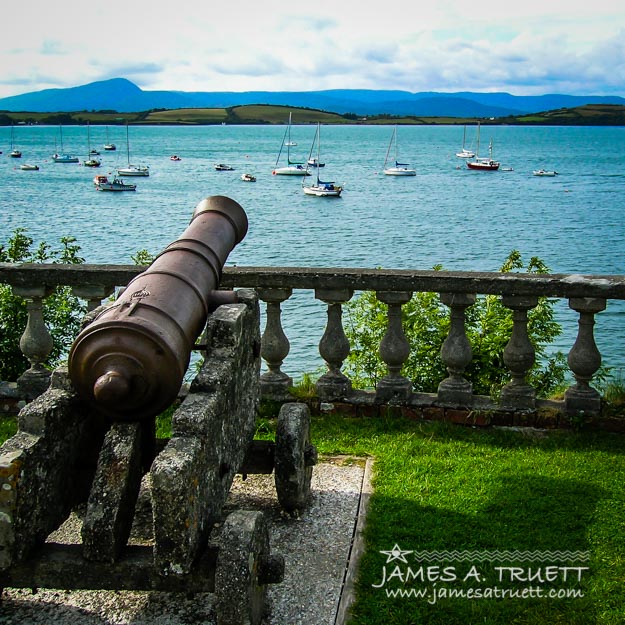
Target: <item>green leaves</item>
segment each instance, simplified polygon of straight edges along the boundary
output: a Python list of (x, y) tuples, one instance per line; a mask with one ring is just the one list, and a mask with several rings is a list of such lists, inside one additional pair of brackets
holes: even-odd
[[(2, 330), (0, 337), (0, 379), (10, 381), (15, 380), (30, 366), (19, 347), (19, 342), (27, 323), (28, 317), (25, 300), (14, 295), (10, 286), (0, 284), (0, 326)], [(51, 368), (60, 364), (67, 354), (75, 336), (78, 332), (81, 320), (85, 312), (85, 306), (72, 293), (70, 287), (58, 287), (44, 300), (43, 311), (44, 320), (53, 340), (53, 347), (46, 364)], [(17, 263), (44, 263), (82, 264), (85, 260), (79, 256), (80, 248), (73, 237), (64, 237), (60, 239), (61, 246), (54, 250), (49, 244), (42, 242), (33, 250), (33, 239), (27, 235), (25, 228), (17, 228), (6, 244), (0, 246), (0, 262)]]
[[(472, 383), (475, 394), (496, 395), (511, 378), (503, 360), (503, 353), (512, 333), (513, 321), (512, 311), (504, 306), (497, 295), (477, 296), (476, 303), (467, 309), (465, 315), (465, 328), (473, 353), (472, 361), (465, 371), (465, 377)], [(440, 356), (441, 347), (449, 331), (449, 308), (442, 303), (438, 293), (414, 293), (410, 301), (402, 307), (402, 321), (405, 334), (411, 346), (410, 354), (403, 368), (403, 374), (411, 380), (415, 392), (436, 392), (439, 384), (448, 374)], [(387, 327), (387, 306), (376, 299), (374, 292), (365, 292), (345, 305), (345, 332), (353, 348), (343, 368), (357, 388), (373, 388), (386, 373), (386, 367), (379, 358), (378, 349)], [(538, 305), (528, 312), (528, 333), (536, 351), (536, 363), (529, 373), (528, 381), (543, 397), (563, 385), (566, 369), (565, 358), (560, 352), (548, 358), (547, 347), (561, 334), (561, 328), (554, 318), (554, 300), (539, 297)], [(532, 257), (525, 268), (520, 252), (514, 249), (500, 268), (502, 272), (520, 270), (526, 273), (548, 273), (549, 269), (540, 258)]]

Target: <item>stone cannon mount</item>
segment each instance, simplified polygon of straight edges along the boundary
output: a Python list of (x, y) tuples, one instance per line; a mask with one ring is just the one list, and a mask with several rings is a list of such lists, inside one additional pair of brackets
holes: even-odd
[[(0, 587), (43, 587), (65, 589), (152, 590), (214, 593), (218, 625), (258, 624), (265, 612), (265, 586), (282, 580), (284, 565), (282, 557), (271, 553), (265, 519), (260, 512), (236, 511), (223, 519), (222, 509), (236, 474), (275, 472), (278, 500), (289, 513), (306, 505), (316, 451), (310, 442), (308, 408), (292, 403), (282, 406), (275, 441), (253, 441), (259, 396), (260, 345), (258, 300), (254, 290), (239, 290), (237, 303), (223, 304), (209, 316), (204, 336), (205, 359), (186, 397), (172, 416), (172, 436), (160, 450), (154, 439), (154, 420), (112, 421), (76, 394), (65, 369), (54, 371), (50, 388), (20, 411), (17, 434), (0, 447)], [(148, 501), (152, 514), (153, 537), (150, 544), (127, 545), (142, 482), (150, 484)], [(51, 542), (47, 539), (79, 505), (86, 509), (82, 525), (82, 541), (72, 545)], [(217, 543), (212, 529), (222, 522)]]

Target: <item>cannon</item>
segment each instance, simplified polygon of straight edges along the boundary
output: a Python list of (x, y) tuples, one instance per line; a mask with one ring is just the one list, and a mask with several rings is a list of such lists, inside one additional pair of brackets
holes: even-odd
[[(229, 252), (245, 235), (248, 221), (242, 208), (231, 199), (219, 196), (201, 201), (183, 235), (167, 247), (143, 273), (136, 277), (113, 303), (96, 312), (72, 345), (67, 369), (54, 371), (50, 388), (20, 412), (18, 432), (0, 448), (0, 586), (85, 589), (154, 590), (214, 593), (218, 625), (258, 625), (264, 614), (266, 585), (282, 581), (284, 558), (271, 553), (266, 522), (261, 512), (236, 511), (224, 518), (224, 506), (235, 475), (275, 470), (278, 499), (287, 512), (296, 512), (306, 504), (316, 452), (310, 441), (309, 414), (305, 405), (285, 404), (280, 413), (275, 443), (253, 441), (260, 393), (260, 317), (257, 293), (246, 288), (230, 293), (218, 290), (222, 268)], [(172, 437), (157, 444), (154, 434), (155, 417), (177, 398), (192, 351), (200, 345), (206, 356), (183, 401), (172, 414)], [(138, 502), (147, 482), (152, 545), (135, 545), (130, 539)], [(47, 539), (78, 505), (84, 509), (78, 544), (61, 545)]]
[(75, 388), (80, 395), (113, 418), (134, 420), (153, 417), (171, 404), (178, 394), (195, 342), (205, 325), (209, 312), (225, 300), (217, 292), (223, 266), (229, 253), (246, 235), (248, 224), (246, 214), (239, 204), (226, 197), (219, 196), (206, 199), (197, 205), (189, 225), (180, 237), (160, 253), (148, 269), (131, 281), (113, 306), (106, 307), (75, 339), (69, 355), (69, 373)]

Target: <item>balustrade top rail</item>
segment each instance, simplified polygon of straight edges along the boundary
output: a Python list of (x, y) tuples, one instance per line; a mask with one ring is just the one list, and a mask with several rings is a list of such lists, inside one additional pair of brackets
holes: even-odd
[[(225, 267), (221, 281), (223, 287), (289, 288), (298, 289), (343, 289), (381, 291), (444, 292), (510, 295), (528, 295), (567, 298), (596, 298), (625, 300), (625, 275), (551, 274), (540, 274), (489, 272), (377, 269), (352, 268), (280, 267)], [(91, 285), (123, 286), (146, 268), (132, 265), (87, 264), (75, 265), (37, 263), (0, 263), (0, 282), (17, 287), (43, 286), (50, 289), (60, 285), (87, 288)]]
[[(537, 305), (539, 296), (568, 299), (570, 308), (578, 314), (578, 334), (566, 360), (576, 382), (565, 391), (563, 406), (567, 414), (600, 414), (602, 399), (590, 383), (601, 364), (601, 356), (593, 336), (594, 316), (606, 309), (607, 300), (625, 300), (625, 275), (539, 274), (519, 273), (305, 267), (225, 267), (220, 282), (221, 287), (257, 288), (260, 301), (266, 302), (266, 327), (261, 339), (261, 355), (269, 370), (261, 375), (261, 390), (266, 397), (288, 398), (293, 379), (280, 369), (290, 350), (290, 343), (281, 324), (281, 306), (291, 297), (293, 290), (313, 290), (315, 297), (327, 305), (328, 323), (319, 343), (319, 353), (329, 369), (315, 384), (320, 401), (363, 401), (363, 391), (353, 391), (351, 380), (340, 370), (351, 349), (341, 322), (342, 306), (358, 291), (374, 291), (379, 300), (388, 304), (387, 330), (379, 345), (379, 356), (386, 366), (388, 374), (377, 382), (375, 391), (364, 393), (370, 404), (399, 403), (412, 407), (415, 402), (434, 407), (502, 407), (517, 410), (535, 410), (539, 403), (535, 389), (527, 383), (528, 373), (535, 363), (535, 350), (527, 333), (528, 311)], [(32, 365), (17, 381), (34, 396), (47, 387), (49, 374), (43, 365), (53, 345), (42, 315), (42, 301), (58, 286), (70, 286), (75, 295), (86, 300), (88, 309), (93, 310), (117, 287), (125, 286), (146, 268), (138, 265), (74, 265), (31, 263), (12, 264), (0, 263), (0, 283), (9, 284), (15, 293), (26, 298), (29, 318), (19, 346)], [(497, 295), (512, 312), (513, 323), (509, 341), (502, 354), (503, 364), (509, 371), (510, 381), (503, 387), (497, 406), (490, 399), (473, 394), (472, 385), (463, 375), (472, 358), (472, 350), (465, 328), (465, 309), (473, 305), (477, 294)], [(441, 381), (436, 394), (412, 393), (412, 381), (402, 375), (402, 367), (409, 355), (411, 347), (403, 331), (400, 309), (414, 292), (439, 293), (443, 304), (450, 309), (450, 331), (439, 351), (449, 376)]]

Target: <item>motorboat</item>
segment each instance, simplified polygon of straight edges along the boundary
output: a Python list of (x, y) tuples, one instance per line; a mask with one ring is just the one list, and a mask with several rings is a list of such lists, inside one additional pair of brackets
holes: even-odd
[(325, 167), (325, 163), (320, 163), (317, 157), (308, 159), (307, 164), (310, 167), (314, 167), (312, 168), (319, 167)]
[(170, 160), (173, 161), (181, 161), (181, 157), (178, 157), (180, 156), (173, 154), (175, 155), (170, 156)]
[(109, 192), (113, 192), (136, 191), (136, 184), (125, 183), (122, 179), (114, 178), (111, 182), (106, 176), (96, 177), (96, 178), (105, 179), (97, 182), (95, 187), (97, 191)]
[(226, 164), (220, 163), (215, 165), (214, 167), (216, 171), (232, 171), (235, 169), (231, 166)]
[(559, 174), (558, 173), (557, 171), (551, 170), (538, 169), (533, 171), (533, 175), (536, 176), (553, 177)]
[(241, 180), (245, 181), (246, 182), (256, 182), (256, 177), (249, 173), (245, 173), (241, 175)]
[(39, 166), (34, 164), (29, 164), (25, 163), (20, 165), (20, 169), (22, 170), (29, 171), (37, 171), (39, 170)]

